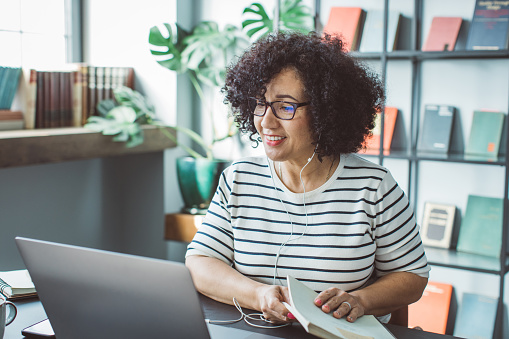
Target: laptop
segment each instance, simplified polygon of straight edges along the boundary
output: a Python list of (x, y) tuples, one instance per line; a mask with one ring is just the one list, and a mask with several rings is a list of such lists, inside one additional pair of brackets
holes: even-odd
[(243, 338), (256, 339), (276, 337), (219, 325), (206, 324), (198, 296), (187, 268), (181, 263), (50, 242), (20, 237), (16, 237), (16, 243), (26, 266), (30, 274), (52, 327), (58, 339), (75, 338), (79, 339), (102, 338), (185, 338)]

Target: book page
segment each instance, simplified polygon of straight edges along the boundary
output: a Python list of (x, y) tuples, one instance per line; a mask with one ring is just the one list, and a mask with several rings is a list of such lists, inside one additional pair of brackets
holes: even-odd
[(27, 270), (15, 270), (13, 271), (8, 271), (0, 272), (0, 278), (6, 283), (12, 287), (18, 289), (22, 288), (27, 289), (33, 289), (35, 288), (30, 276)]
[[(372, 315), (365, 315), (359, 318), (353, 323), (348, 322), (345, 318), (338, 319), (333, 317), (331, 313), (327, 314), (314, 304), (314, 300), (318, 294), (293, 277), (287, 276), (292, 312), (299, 321), (303, 320), (304, 323), (309, 322), (309, 325), (302, 325), (311, 333), (326, 338), (331, 338), (333, 337), (351, 339), (367, 339), (371, 338), (378, 339), (391, 339), (395, 337)], [(323, 336), (319, 333), (313, 333), (313, 325), (333, 335), (334, 336)]]

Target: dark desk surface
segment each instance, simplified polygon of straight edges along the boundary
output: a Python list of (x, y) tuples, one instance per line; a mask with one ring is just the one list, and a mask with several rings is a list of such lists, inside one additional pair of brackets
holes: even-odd
[[(42, 305), (38, 299), (28, 299), (14, 302), (18, 308), (18, 315), (12, 324), (6, 327), (4, 339), (24, 338), (21, 334), (21, 330), (30, 325), (46, 318), (46, 314)], [(233, 327), (254, 332), (263, 333), (286, 338), (305, 339), (310, 339), (317, 338), (307, 333), (298, 323), (291, 326), (277, 329), (267, 329), (257, 328), (250, 326), (243, 321), (241, 321), (227, 326)], [(220, 303), (203, 296), (200, 296), (205, 318), (213, 320), (229, 320), (239, 318), (239, 312), (232, 306)], [(386, 325), (389, 330), (399, 339), (450, 339), (455, 337), (426, 332), (393, 325)]]

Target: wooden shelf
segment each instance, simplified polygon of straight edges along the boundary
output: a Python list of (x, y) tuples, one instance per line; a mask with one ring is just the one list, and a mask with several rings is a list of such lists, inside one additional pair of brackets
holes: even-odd
[(134, 148), (127, 148), (123, 142), (114, 142), (111, 136), (104, 136), (100, 133), (83, 128), (64, 128), (6, 131), (0, 132), (0, 168), (4, 168), (69, 161), (112, 156), (154, 152), (177, 146), (160, 131), (159, 127), (153, 126), (143, 126), (144, 136), (144, 143)]

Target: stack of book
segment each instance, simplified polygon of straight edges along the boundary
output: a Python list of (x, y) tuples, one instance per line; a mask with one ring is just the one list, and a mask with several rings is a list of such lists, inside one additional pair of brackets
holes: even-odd
[(6, 271), (0, 272), (0, 293), (2, 294), (9, 300), (25, 298), (35, 296), (37, 295), (35, 287), (27, 270), (22, 270)]
[(84, 125), (89, 117), (97, 114), (96, 105), (103, 100), (113, 98), (112, 89), (121, 86), (126, 86), (134, 89), (134, 69), (127, 67), (100, 67), (81, 65), (70, 65), (68, 69), (52, 71), (31, 69), (26, 72), (27, 94), (27, 101), (25, 115), (25, 125), (27, 129), (38, 128), (48, 128), (72, 126), (78, 127)]

